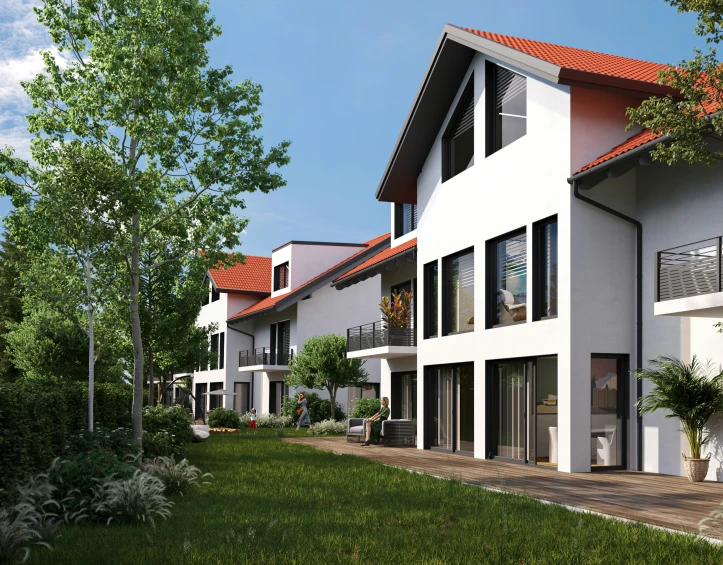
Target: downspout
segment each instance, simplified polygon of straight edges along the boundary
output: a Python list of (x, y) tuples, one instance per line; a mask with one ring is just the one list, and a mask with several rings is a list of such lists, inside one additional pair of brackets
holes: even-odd
[[(619, 218), (635, 226), (636, 231), (636, 350), (637, 370), (642, 369), (643, 361), (643, 301), (642, 297), (643, 291), (642, 280), (643, 276), (642, 249), (643, 238), (642, 229), (642, 224), (638, 221), (581, 194), (579, 190), (580, 180), (571, 180), (574, 196), (578, 199)], [(636, 409), (637, 462), (638, 470), (642, 471), (643, 466), (642, 419), (640, 412)], [(637, 378), (636, 387), (636, 406), (642, 395), (642, 381)]]
[[(227, 323), (227, 328), (233, 331), (235, 331), (244, 335), (251, 338), (252, 344), (252, 350), (256, 349), (255, 348), (255, 336), (253, 335), (233, 327)], [(253, 395), (254, 390), (255, 372), (251, 370), (251, 376), (250, 397), (249, 402), (250, 406), (249, 409), (253, 407), (252, 405), (254, 396)]]

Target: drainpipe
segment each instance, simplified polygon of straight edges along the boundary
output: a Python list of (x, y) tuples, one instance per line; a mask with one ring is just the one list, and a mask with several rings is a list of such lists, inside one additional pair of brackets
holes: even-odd
[[(235, 331), (244, 335), (251, 338), (252, 344), (252, 350), (256, 349), (255, 348), (255, 336), (253, 335), (233, 327), (227, 323), (227, 328), (233, 331)], [(255, 372), (251, 371), (251, 378), (250, 395), (249, 404), (252, 405), (254, 396), (253, 398), (255, 376)], [(249, 409), (253, 407), (254, 406), (250, 406)]]
[[(642, 245), (643, 239), (642, 224), (638, 221), (581, 194), (579, 190), (580, 181), (572, 179), (574, 197), (619, 218), (635, 226), (636, 230), (636, 350), (637, 368), (642, 370), (643, 360), (643, 335), (642, 280), (643, 276), (642, 255)], [(642, 443), (642, 416), (636, 408), (637, 436), (637, 458), (638, 470), (642, 470), (642, 458), (643, 454)], [(636, 387), (636, 402), (642, 397), (642, 381), (637, 378)]]

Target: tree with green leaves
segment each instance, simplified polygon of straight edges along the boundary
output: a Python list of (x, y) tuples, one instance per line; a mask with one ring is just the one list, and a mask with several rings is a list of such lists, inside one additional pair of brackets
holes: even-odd
[(20, 371), (13, 363), (7, 351), (7, 342), (6, 337), (10, 325), (19, 323), (23, 320), (22, 291), (19, 284), (20, 266), (25, 260), (24, 254), (17, 244), (6, 230), (0, 243), (0, 381), (12, 381), (20, 377)]
[[(60, 55), (43, 52), (44, 72), (23, 85), (35, 109), (28, 117), (33, 163), (17, 158), (10, 149), (0, 152), (0, 191), (21, 202), (42, 180), (42, 174), (52, 168), (53, 155), (73, 141), (102, 151), (112, 165), (114, 181), (104, 188), (103, 205), (110, 208), (103, 221), (113, 235), (107, 265), (119, 266), (119, 292), (126, 302), (133, 348), (133, 438), (141, 442), (144, 362), (141, 316), (141, 276), (170, 262), (181, 260), (203, 248), (205, 267), (236, 264), (243, 256), (222, 252), (237, 245), (247, 221), (233, 212), (244, 207), (243, 193), (259, 190), (266, 193), (286, 184), (277, 169), (289, 162), (287, 141), (267, 149), (258, 133), (263, 121), (259, 112), (261, 87), (249, 81), (233, 83), (231, 67), (209, 68), (207, 45), (221, 30), (209, 13), (208, 2), (200, 0), (45, 0), (36, 11), (39, 21), (46, 27)], [(148, 246), (167, 248), (168, 255), (156, 263), (144, 266), (141, 259)]]
[(369, 375), (363, 366), (365, 361), (358, 359), (348, 359), (346, 339), (341, 336), (333, 334), (310, 337), (304, 344), (300, 353), (293, 357), (289, 363), (290, 374), (284, 379), (287, 385), (297, 387), (304, 387), (314, 389), (326, 389), (329, 393), (333, 420), (336, 416), (336, 396), (339, 388), (364, 385), (367, 381)]
[(710, 167), (723, 158), (719, 145), (710, 144), (712, 134), (720, 135), (723, 129), (723, 66), (717, 56), (716, 47), (723, 39), (723, 4), (717, 0), (665, 0), (682, 13), (692, 13), (697, 15), (696, 34), (704, 38), (710, 47), (708, 51), (694, 50), (694, 57), (660, 72), (658, 82), (673, 89), (677, 95), (654, 96), (645, 100), (636, 108), (628, 108), (631, 125), (638, 124), (667, 137), (666, 142), (657, 144), (650, 152), (653, 159), (671, 165), (682, 162), (691, 164), (701, 162)]

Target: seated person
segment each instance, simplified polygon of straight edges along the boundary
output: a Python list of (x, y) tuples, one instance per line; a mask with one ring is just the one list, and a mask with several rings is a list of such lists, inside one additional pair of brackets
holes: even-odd
[(361, 445), (366, 446), (371, 444), (372, 442), (377, 443), (382, 429), (382, 422), (390, 417), (389, 401), (388, 397), (383, 397), (381, 400), (381, 406), (380, 411), (365, 421), (366, 431), (366, 441)]

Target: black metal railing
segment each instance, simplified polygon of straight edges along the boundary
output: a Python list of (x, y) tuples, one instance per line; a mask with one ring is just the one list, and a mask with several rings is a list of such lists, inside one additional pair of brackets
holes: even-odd
[(347, 351), (351, 352), (387, 346), (416, 346), (416, 331), (414, 327), (406, 328), (388, 328), (386, 323), (381, 321), (350, 328), (347, 331)]
[(293, 356), (293, 349), (272, 349), (268, 347), (259, 348), (241, 351), (239, 353), (239, 367), (246, 367), (260, 365), (288, 365), (288, 363)]
[(681, 298), (717, 292), (721, 292), (721, 258), (723, 237), (718, 237), (691, 243), (662, 251), (656, 253), (656, 271), (655, 302)]

